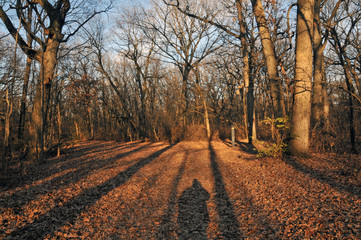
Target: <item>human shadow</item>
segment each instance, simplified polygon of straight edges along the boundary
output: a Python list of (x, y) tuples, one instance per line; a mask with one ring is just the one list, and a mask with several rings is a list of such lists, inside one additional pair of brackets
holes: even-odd
[(217, 210), (218, 214), (220, 218), (220, 230), (224, 239), (241, 239), (240, 227), (239, 223), (234, 213), (234, 208), (225, 188), (224, 180), (219, 168), (217, 161), (217, 157), (215, 152), (209, 140), (209, 146), (211, 166), (215, 181), (215, 198)]
[[(170, 149), (175, 145), (169, 145), (169, 146), (161, 149), (146, 157), (141, 159), (137, 162), (125, 170), (121, 172), (113, 178), (106, 181), (102, 184), (85, 190), (78, 196), (62, 205), (55, 206), (46, 214), (41, 216), (33, 222), (26, 225), (11, 232), (9, 237), (13, 238), (32, 239), (43, 239), (48, 233), (51, 237), (58, 228), (62, 227), (67, 223), (74, 223), (79, 215), (87, 210), (90, 206), (94, 205), (97, 201), (114, 189), (122, 185), (126, 182), (136, 173), (142, 168), (151, 162), (163, 153)], [(45, 230), (44, 226), (48, 226)]]
[(179, 239), (193, 239), (198, 240), (207, 239), (207, 230), (210, 219), (209, 214), (206, 203), (210, 198), (209, 194), (202, 186), (200, 182), (194, 178), (192, 186), (184, 190), (178, 200), (178, 217), (177, 221), (179, 226), (179, 231), (178, 233)]

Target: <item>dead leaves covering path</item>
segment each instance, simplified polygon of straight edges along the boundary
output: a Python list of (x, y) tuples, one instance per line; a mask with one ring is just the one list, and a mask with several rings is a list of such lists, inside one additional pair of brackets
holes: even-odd
[(361, 239), (361, 191), (360, 156), (320, 155), (313, 154), (310, 158), (264, 159), (241, 151), (240, 147), (230, 148), (227, 144), (220, 142), (182, 142), (175, 145), (141, 142), (125, 143), (92, 141), (80, 143), (68, 149), (64, 155), (59, 158), (51, 158), (38, 168), (29, 169), (27, 179), (12, 185), (2, 185), (0, 189), (0, 239), (7, 239)]

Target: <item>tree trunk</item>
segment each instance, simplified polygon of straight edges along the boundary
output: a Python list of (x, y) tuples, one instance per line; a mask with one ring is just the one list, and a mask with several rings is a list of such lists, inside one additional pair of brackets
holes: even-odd
[(185, 134), (185, 132), (188, 120), (188, 112), (189, 106), (188, 82), (189, 76), (191, 69), (191, 68), (187, 66), (183, 68), (182, 75), (182, 96), (184, 100), (182, 104), (182, 108), (183, 126), (183, 134)]
[[(29, 55), (27, 57), (24, 76), (24, 82), (22, 92), (21, 103), (19, 120), (18, 135), (18, 139), (22, 141), (24, 133), (26, 118), (26, 99), (28, 91), (28, 86), (30, 77), (32, 60)], [(28, 46), (32, 46), (33, 38), (29, 35), (31, 34), (27, 34), (27, 42)], [(28, 22), (32, 22), (32, 11), (28, 11)]]
[(28, 91), (29, 79), (30, 79), (31, 65), (32, 61), (31, 58), (27, 57), (25, 71), (24, 76), (24, 80), (22, 92), (21, 102), (20, 111), (19, 122), (18, 133), (18, 137), (19, 139), (23, 139), (24, 131), (25, 127), (26, 113), (26, 100)]
[(43, 160), (44, 142), (44, 137), (47, 121), (46, 122), (49, 104), (50, 96), (51, 85), (57, 61), (57, 53), (60, 43), (56, 41), (51, 42), (49, 39), (49, 44), (47, 48), (43, 54), (40, 73), (39, 78), (36, 89), (34, 100), (33, 109), (31, 117), (31, 122), (29, 127), (30, 147), (30, 158), (34, 159), (40, 162)]
[(206, 100), (203, 96), (202, 99), (204, 110), (204, 117), (206, 129), (207, 135), (208, 140), (211, 140), (211, 132), (209, 120), (208, 110)]
[(270, 87), (272, 102), (273, 109), (276, 118), (279, 117), (285, 117), (286, 115), (285, 107), (281, 85), (279, 82), (280, 80), (277, 69), (277, 61), (274, 44), (271, 39), (270, 32), (265, 15), (264, 9), (262, 5), (262, 0), (252, 0), (253, 11), (256, 18), (262, 45), (267, 68), (268, 75), (270, 82)]
[(352, 82), (352, 68), (349, 64), (347, 56), (345, 52), (345, 50), (341, 45), (341, 43), (338, 38), (337, 33), (335, 29), (331, 30), (332, 37), (335, 43), (334, 47), (339, 58), (344, 71), (346, 82), (349, 100), (349, 128), (350, 138), (351, 148), (351, 152), (355, 153), (357, 152), (356, 145), (356, 134), (354, 120), (354, 108), (353, 97), (356, 96), (356, 92)]
[(4, 134), (3, 145), (1, 150), (2, 150), (2, 156), (1, 170), (1, 174), (3, 174), (7, 172), (8, 164), (7, 158), (9, 154), (10, 150), (10, 123), (12, 112), (12, 110), (13, 106), (11, 97), (9, 95), (9, 87), (6, 91), (6, 97), (5, 95), (6, 105), (5, 119)]
[(313, 53), (312, 40), (313, 26), (314, 0), (298, 0), (297, 19), (296, 53), (295, 76), (295, 82), (293, 111), (291, 123), (291, 140), (289, 146), (291, 154), (307, 154), (309, 151), (309, 136), (311, 112), (311, 93), (313, 69)]
[(139, 121), (140, 137), (142, 138), (146, 138), (148, 133), (148, 129), (146, 121), (145, 104), (145, 95), (143, 89), (142, 81), (141, 76), (142, 76), (141, 71), (142, 71), (140, 67), (137, 64), (136, 69), (136, 81), (138, 84), (139, 92), (140, 96), (141, 110), (140, 108)]
[(248, 49), (248, 44), (246, 36), (246, 28), (243, 16), (243, 9), (241, 1), (237, 0), (236, 2), (237, 6), (237, 11), (238, 19), (240, 30), (240, 38), (242, 46), (243, 64), (243, 73), (244, 83), (247, 99), (247, 133), (248, 143), (252, 145), (253, 135), (254, 120), (253, 116), (254, 106), (253, 85), (254, 87), (253, 79), (250, 75), (250, 63)]
[(320, 23), (320, 10), (321, 0), (315, 0), (314, 15), (313, 43), (314, 53), (314, 77), (312, 101), (313, 109), (312, 113), (313, 125), (314, 126), (318, 125), (321, 128), (325, 127), (327, 120), (323, 118), (328, 115), (322, 112), (325, 110), (324, 104), (329, 100), (324, 99), (325, 95), (324, 94), (326, 87), (325, 71), (324, 60), (324, 54), (323, 54), (326, 44), (326, 43), (322, 44), (321, 28)]

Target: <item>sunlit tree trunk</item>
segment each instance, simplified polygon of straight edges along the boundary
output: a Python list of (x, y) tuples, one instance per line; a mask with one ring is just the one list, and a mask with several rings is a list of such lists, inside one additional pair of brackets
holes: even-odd
[(268, 75), (270, 82), (270, 88), (273, 108), (274, 114), (275, 112), (275, 117), (285, 117), (286, 113), (281, 84), (279, 83), (280, 79), (278, 75), (277, 66), (278, 65), (275, 51), (275, 47), (270, 35), (270, 32), (265, 15), (265, 12), (261, 0), (252, 0), (253, 11), (256, 18), (262, 45), (267, 68)]
[(312, 40), (313, 28), (314, 6), (314, 0), (298, 0), (297, 19), (296, 53), (295, 76), (295, 82), (293, 112), (291, 122), (291, 140), (289, 145), (291, 154), (304, 154), (309, 152), (309, 136), (311, 112), (311, 94), (313, 70), (313, 53)]
[(323, 67), (324, 62), (323, 51), (322, 41), (320, 31), (319, 14), (319, 10), (316, 6), (320, 7), (319, 6), (319, 0), (316, 0), (315, 8), (315, 19), (313, 43), (314, 45), (314, 72), (313, 95), (313, 110), (312, 114), (314, 125), (321, 121), (322, 111), (322, 90), (323, 86), (322, 86), (324, 78)]
[(61, 137), (62, 133), (61, 124), (62, 124), (61, 117), (61, 105), (60, 107), (61, 101), (61, 93), (63, 86), (63, 81), (60, 85), (58, 90), (56, 94), (56, 103), (57, 121), (57, 156), (58, 158), (61, 154)]
[(314, 75), (312, 102), (313, 107), (312, 116), (313, 122), (313, 126), (317, 126), (327, 131), (328, 127), (328, 121), (329, 114), (328, 107), (328, 100), (326, 79), (325, 74), (324, 51), (327, 42), (322, 43), (321, 26), (320, 12), (321, 8), (321, 0), (315, 0), (314, 15), (313, 43), (314, 53)]
[(244, 66), (243, 71), (243, 75), (246, 93), (247, 99), (246, 97), (247, 106), (246, 104), (247, 110), (247, 131), (248, 143), (251, 144), (254, 137), (253, 135), (254, 121), (253, 113), (254, 111), (254, 84), (253, 79), (250, 75), (250, 64), (249, 57), (248, 44), (246, 36), (246, 28), (242, 10), (243, 10), (242, 4), (240, 0), (236, 1), (237, 8), (237, 12), (240, 29), (240, 38), (242, 46), (241, 46), (243, 57), (243, 64)]
[(41, 68), (35, 94), (34, 101), (29, 129), (30, 144), (31, 148), (30, 154), (31, 158), (35, 158), (41, 162), (43, 157), (44, 145), (44, 136), (47, 122), (46, 121), (49, 107), (50, 95), (50, 91), (54, 73), (57, 62), (57, 53), (60, 43), (59, 41), (52, 41), (47, 48), (43, 55), (41, 63)]

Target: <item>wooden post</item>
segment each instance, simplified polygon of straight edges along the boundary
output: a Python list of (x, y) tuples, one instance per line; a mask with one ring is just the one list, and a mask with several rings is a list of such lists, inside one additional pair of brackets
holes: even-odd
[(232, 147), (236, 146), (235, 145), (235, 129), (233, 124), (231, 127), (232, 142)]

